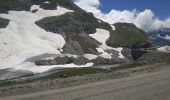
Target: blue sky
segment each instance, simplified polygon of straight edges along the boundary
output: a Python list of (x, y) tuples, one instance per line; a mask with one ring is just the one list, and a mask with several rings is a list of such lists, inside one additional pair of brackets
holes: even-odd
[(138, 11), (142, 11), (146, 9), (151, 9), (154, 13), (155, 15), (161, 19), (166, 19), (164, 18), (170, 17), (170, 0), (100, 0), (101, 3), (100, 8), (102, 11), (106, 13), (106, 12), (108, 13), (111, 9), (122, 10), (130, 10), (137, 9)]
[(170, 0), (74, 0), (75, 5), (76, 4), (83, 9), (88, 12), (92, 12), (96, 18), (100, 19), (111, 24), (117, 23), (119, 22), (132, 23), (136, 25), (138, 27), (146, 31), (146, 32), (156, 30), (158, 30), (162, 28), (170, 28)]

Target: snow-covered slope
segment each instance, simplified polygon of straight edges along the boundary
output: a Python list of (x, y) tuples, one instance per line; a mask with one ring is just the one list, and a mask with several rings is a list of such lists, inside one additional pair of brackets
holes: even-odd
[[(93, 65), (92, 61), (83, 65), (75, 65), (74, 63), (70, 63), (65, 65), (47, 65), (39, 66), (35, 65), (34, 61), (32, 60), (27, 60), (30, 59), (30, 58), (45, 54), (60, 54), (64, 51), (62, 49), (66, 43), (64, 37), (60, 34), (47, 31), (40, 27), (35, 24), (37, 20), (38, 21), (46, 17), (52, 16), (56, 16), (56, 17), (64, 14), (68, 12), (75, 12), (73, 11), (59, 6), (54, 10), (47, 10), (41, 9), (39, 5), (33, 5), (30, 10), (31, 11), (10, 11), (6, 14), (1, 13), (0, 16), (2, 18), (10, 20), (9, 25), (8, 24), (6, 28), (1, 28), (0, 31), (0, 61), (1, 61), (0, 65), (0, 69), (13, 68), (11, 69), (20, 70), (25, 70), (33, 72), (38, 73), (44, 72), (56, 67), (89, 67)], [(119, 52), (119, 58), (124, 58), (124, 57), (121, 53), (122, 49), (118, 48), (112, 48), (106, 45), (106, 41), (110, 36), (110, 32), (106, 30), (98, 28), (94, 34), (90, 34), (90, 36), (99, 42), (102, 43), (97, 49), (99, 53), (102, 53), (100, 55), (90, 54), (84, 54), (84, 57), (90, 61), (99, 58), (97, 57), (102, 57), (107, 59), (111, 59), (112, 57), (112, 53), (108, 53), (104, 51), (107, 50), (114, 50)], [(53, 56), (51, 60), (55, 59)], [(51, 59), (48, 59), (44, 58), (44, 59), (49, 60)], [(114, 28), (114, 26), (111, 27)]]
[[(55, 34), (50, 32), (48, 32), (41, 28), (36, 25), (35, 22), (45, 17), (50, 16), (58, 16), (66, 13), (67, 12), (72, 12), (72, 11), (62, 7), (57, 6), (57, 10), (46, 10), (42, 9), (37, 5), (33, 5), (30, 12), (28, 11), (11, 11), (10, 10), (8, 14), (0, 14), (1, 19), (2, 18), (8, 19), (10, 20), (9, 24), (6, 28), (0, 29), (0, 69), (9, 68), (21, 69), (28, 70), (32, 68), (30, 67), (35, 67), (34, 65), (28, 66), (24, 64), (26, 64), (25, 60), (28, 58), (39, 55), (47, 53), (52, 54), (59, 54), (63, 47), (65, 43), (65, 41), (63, 37), (59, 34)], [(33, 13), (31, 11), (34, 10), (38, 10), (37, 12)]]

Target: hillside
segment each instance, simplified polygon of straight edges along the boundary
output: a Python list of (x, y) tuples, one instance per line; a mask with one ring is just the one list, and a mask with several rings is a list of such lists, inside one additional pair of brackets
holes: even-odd
[(1, 0), (0, 3), (0, 62), (0, 69), (7, 69), (24, 70), (29, 71), (35, 73), (42, 73), (54, 68), (86, 67), (90, 67), (94, 65), (106, 65), (127, 63), (133, 61), (122, 53), (123, 47), (143, 44), (143, 45), (148, 43), (148, 38), (145, 33), (145, 32), (138, 28), (132, 24), (123, 23), (119, 23), (111, 25), (101, 20), (94, 17), (93, 14), (86, 12), (75, 5), (72, 1), (68, 0), (5, 0)]
[(109, 46), (116, 46), (121, 47), (133, 45), (137, 45), (146, 44), (150, 42), (148, 41), (149, 39), (145, 32), (142, 30), (138, 28), (133, 24), (123, 23), (117, 23), (115, 24), (114, 25), (116, 30), (115, 31), (111, 31), (111, 35), (108, 41), (107, 42)]
[(0, 3), (0, 13), (6, 13), (11, 10), (18, 11), (30, 11), (31, 6), (34, 5), (40, 5), (40, 8), (42, 8), (46, 10), (55, 10), (57, 6), (59, 6), (72, 10), (76, 11), (81, 10), (78, 6), (77, 6), (70, 0), (14, 0), (16, 1), (12, 0), (1, 0)]

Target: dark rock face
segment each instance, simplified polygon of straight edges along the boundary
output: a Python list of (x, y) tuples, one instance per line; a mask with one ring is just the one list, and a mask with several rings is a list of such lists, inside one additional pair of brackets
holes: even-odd
[[(79, 8), (79, 7), (72, 2), (70, 1), (72, 0), (0, 0), (0, 13), (8, 13), (9, 10), (18, 11), (30, 11), (31, 6), (34, 5), (40, 5), (41, 8), (45, 9), (49, 9), (51, 10), (56, 9), (57, 5), (73, 10), (77, 11), (82, 9)], [(48, 3), (43, 3), (47, 1), (48, 1), (50, 2)]]
[(96, 59), (92, 60), (92, 62), (96, 65), (108, 65), (119, 64), (127, 62), (126, 61), (118, 58), (114, 56), (110, 59), (106, 59), (106, 58), (99, 57)]
[[(91, 62), (95, 64), (93, 65), (109, 65), (118, 64), (127, 63), (131, 61), (129, 58), (124, 58), (124, 59), (117, 57), (119, 56), (117, 51), (111, 50), (106, 50), (105, 52), (109, 53), (110, 55), (111, 53), (112, 58), (109, 59), (101, 57), (99, 53), (98, 56), (96, 59), (90, 60), (89, 60), (82, 55), (80, 55), (77, 57), (69, 56), (61, 54), (57, 55), (54, 55), (46, 54), (38, 56), (28, 59), (26, 60), (29, 61), (35, 62), (35, 64), (39, 66), (54, 65), (60, 65), (71, 64), (73, 63), (77, 65), (84, 65)], [(50, 57), (55, 57), (52, 59), (43, 59), (46, 58), (52, 58)]]
[(9, 23), (9, 20), (8, 19), (4, 19), (0, 17), (0, 28), (6, 28)]
[(73, 58), (75, 57), (70, 57), (64, 56), (66, 57), (58, 57), (52, 60), (40, 60), (35, 62), (35, 64), (39, 66), (42, 65), (42, 66), (47, 65), (57, 65), (72, 64), (73, 63), (77, 65), (84, 65), (89, 61), (85, 58), (83, 57)]
[(41, 60), (35, 61), (35, 64), (39, 66), (52, 65), (58, 65), (71, 64), (73, 63), (77, 65), (84, 65), (88, 63), (93, 62), (95, 66), (96, 65), (108, 65), (117, 64), (126, 63), (127, 61), (128, 60), (124, 59), (125, 60), (118, 58), (114, 56), (110, 59), (108, 59), (100, 57), (97, 58), (92, 60), (91, 61), (82, 56), (76, 58), (72, 57), (67, 57), (68, 56), (64, 57), (58, 57), (52, 60)]
[(131, 51), (132, 57), (135, 61), (136, 60), (143, 56), (143, 55), (147, 53), (147, 51), (143, 50), (138, 50), (132, 49)]
[(161, 52), (154, 50), (137, 49), (134, 49), (124, 48), (122, 52), (122, 54), (128, 59), (126, 60), (132, 61), (130, 62), (137, 61), (138, 63), (147, 64), (162, 63), (169, 62), (170, 60), (170, 53), (165, 52)]
[(169, 62), (170, 60), (170, 53), (163, 52), (153, 51), (147, 51), (146, 53), (141, 56), (141, 57), (137, 59), (138, 62), (147, 64), (160, 63)]
[(130, 47), (128, 48), (135, 49), (139, 49), (143, 48), (146, 49), (152, 47), (152, 43), (148, 43), (150, 42), (146, 43), (134, 44)]
[(86, 35), (77, 35), (69, 37), (74, 41), (77, 41), (80, 45), (84, 52), (84, 53), (97, 54), (98, 54), (97, 49), (96, 49), (100, 44), (100, 43)]
[(33, 2), (32, 4), (31, 0), (0, 0), (0, 13), (7, 13), (9, 10), (22, 11), (22, 10), (29, 11), (31, 6), (32, 6)]
[(43, 3), (40, 5), (40, 9), (41, 8), (48, 10), (56, 10), (57, 8), (56, 9), (56, 4), (50, 3)]
[(70, 41), (68, 42), (67, 42), (63, 48), (63, 53), (73, 54), (76, 55), (80, 55), (84, 54), (84, 52), (80, 44), (76, 41)]
[(66, 33), (66, 35), (72, 34), (71, 35), (86, 33), (84, 34), (92, 34), (96, 32), (96, 28), (102, 28), (107, 30), (111, 30), (112, 29), (109, 24), (108, 24), (104, 22), (100, 22), (99, 24), (98, 19), (96, 19), (93, 15), (93, 14), (80, 11), (81, 12), (70, 12), (63, 15), (57, 17), (53, 16), (54, 17), (48, 17), (36, 22), (37, 25), (46, 30), (54, 33)]
[(67, 13), (67, 14), (56, 17), (48, 17), (36, 22), (37, 25), (46, 30), (51, 32), (60, 34), (64, 37), (65, 37), (66, 42), (67, 42), (63, 49), (65, 53), (78, 54), (84, 54), (86, 53), (97, 54), (97, 50), (95, 49), (101, 44), (87, 35), (92, 34), (96, 32), (96, 28), (101, 28), (110, 29), (110, 25), (106, 23), (103, 22), (99, 23), (97, 19), (91, 14), (89, 14), (85, 12), (74, 12), (72, 13)]
[(126, 58), (132, 61), (134, 60), (132, 56), (132, 50), (128, 48), (123, 48), (122, 53), (125, 57)]

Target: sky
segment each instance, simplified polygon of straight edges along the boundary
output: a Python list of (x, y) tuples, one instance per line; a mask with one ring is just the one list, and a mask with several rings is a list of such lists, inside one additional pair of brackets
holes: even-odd
[(123, 10), (127, 9), (130, 10), (137, 9), (138, 11), (142, 11), (146, 9), (151, 9), (155, 14), (155, 15), (161, 19), (165, 19), (166, 17), (170, 17), (170, 0), (100, 0), (101, 4), (99, 8), (100, 9), (104, 12), (106, 12), (106, 13), (113, 9), (119, 10)]
[(169, 12), (170, 6), (170, 0), (128, 0), (74, 0), (74, 3), (78, 5), (81, 8), (88, 12), (92, 12), (93, 13), (95, 17), (111, 24), (113, 24), (119, 22), (133, 23), (138, 27), (148, 32), (161, 29), (162, 28), (170, 28), (170, 10)]

